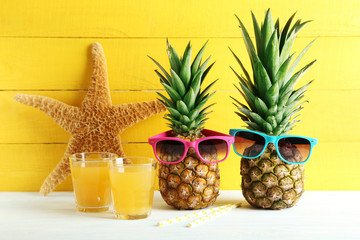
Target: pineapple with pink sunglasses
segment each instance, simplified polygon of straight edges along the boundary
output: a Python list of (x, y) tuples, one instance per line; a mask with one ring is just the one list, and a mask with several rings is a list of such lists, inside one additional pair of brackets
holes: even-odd
[(159, 161), (159, 190), (166, 203), (178, 209), (197, 209), (204, 208), (213, 204), (219, 194), (220, 174), (218, 163), (226, 159), (234, 139), (232, 136), (209, 130), (203, 128), (209, 114), (208, 109), (213, 105), (204, 106), (214, 93), (208, 93), (216, 81), (211, 82), (207, 87), (201, 88), (206, 76), (214, 63), (207, 67), (210, 57), (202, 63), (202, 58), (207, 42), (200, 50), (191, 64), (191, 57), (192, 47), (188, 44), (181, 59), (172, 46), (168, 43), (168, 54), (171, 66), (170, 75), (156, 60), (152, 59), (162, 72), (155, 70), (168, 95), (168, 98), (159, 92), (160, 100), (166, 107), (169, 113), (164, 116), (169, 122), (171, 130), (149, 138), (149, 143), (153, 148), (155, 156)]

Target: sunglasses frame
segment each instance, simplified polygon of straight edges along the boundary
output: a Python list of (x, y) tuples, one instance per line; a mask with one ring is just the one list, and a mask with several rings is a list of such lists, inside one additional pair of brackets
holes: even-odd
[[(265, 140), (264, 148), (263, 149), (257, 156), (251, 157), (244, 156), (238, 153), (235, 147), (235, 142), (234, 140), (233, 148), (236, 154), (242, 157), (249, 159), (253, 159), (258, 157), (262, 155), (269, 143), (274, 143), (277, 153), (281, 160), (289, 164), (302, 164), (306, 163), (309, 159), (311, 155), (313, 147), (317, 144), (318, 140), (314, 138), (307, 137), (295, 135), (272, 136), (255, 131), (251, 130), (239, 129), (230, 129), (229, 134), (235, 137), (238, 132), (248, 132), (252, 133), (257, 134), (263, 137)], [(282, 139), (286, 138), (290, 138), (291, 137), (295, 137), (305, 139), (309, 141), (310, 143), (310, 149), (309, 154), (306, 160), (301, 162), (291, 162), (284, 159), (281, 155), (278, 146), (278, 142)]]
[[(206, 129), (203, 129), (201, 132), (205, 137), (192, 142), (184, 140), (179, 138), (173, 137), (171, 137), (173, 131), (171, 130), (162, 133), (149, 138), (148, 141), (149, 144), (152, 145), (155, 156), (159, 162), (166, 164), (176, 164), (182, 161), (185, 157), (190, 147), (194, 148), (198, 157), (199, 157), (201, 161), (208, 163), (218, 163), (223, 161), (228, 157), (230, 150), (231, 146), (234, 142), (235, 137), (229, 135), (214, 131)], [(207, 140), (211, 140), (213, 139), (218, 139), (223, 140), (226, 142), (227, 146), (227, 152), (225, 157), (221, 160), (212, 162), (213, 161), (208, 161), (202, 158), (199, 152), (198, 147), (199, 143), (200, 143)], [(185, 150), (184, 148), (184, 153), (180, 159), (178, 161), (174, 162), (167, 162), (163, 161), (159, 158), (157, 154), (156, 147), (157, 143), (164, 140), (172, 140), (180, 142), (184, 144)]]

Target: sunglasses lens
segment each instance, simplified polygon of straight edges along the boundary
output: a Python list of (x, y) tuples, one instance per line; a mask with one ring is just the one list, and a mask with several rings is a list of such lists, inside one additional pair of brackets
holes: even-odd
[(245, 157), (255, 157), (259, 155), (261, 153), (265, 146), (265, 138), (255, 133), (249, 132), (240, 132), (242, 131), (235, 133), (235, 141), (234, 145), (237, 152), (241, 155)]
[(179, 161), (183, 155), (185, 150), (185, 145), (181, 142), (173, 140), (162, 140), (164, 141), (159, 141), (156, 145), (156, 151), (158, 158), (162, 161), (167, 163), (171, 163)]
[(300, 163), (306, 161), (309, 156), (310, 152), (311, 144), (309, 140), (303, 138), (295, 137), (287, 137), (279, 140), (278, 145), (279, 152), (281, 156), (281, 157), (290, 162), (296, 163)]
[(210, 139), (202, 141), (198, 144), (198, 146), (199, 152), (202, 158), (209, 162), (215, 162), (224, 160), (227, 154), (228, 150), (228, 146), (226, 141), (225, 140), (217, 139)]

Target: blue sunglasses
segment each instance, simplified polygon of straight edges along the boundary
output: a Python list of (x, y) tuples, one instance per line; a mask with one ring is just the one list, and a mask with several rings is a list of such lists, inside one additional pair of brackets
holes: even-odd
[(274, 143), (277, 153), (281, 160), (287, 163), (292, 164), (302, 164), (308, 161), (312, 152), (313, 147), (317, 144), (317, 139), (306, 137), (293, 135), (273, 136), (268, 135), (254, 131), (250, 130), (236, 129), (231, 129), (229, 134), (235, 137), (235, 141), (233, 145), (235, 153), (238, 155), (245, 158), (252, 159), (259, 157), (265, 150), (269, 143)]

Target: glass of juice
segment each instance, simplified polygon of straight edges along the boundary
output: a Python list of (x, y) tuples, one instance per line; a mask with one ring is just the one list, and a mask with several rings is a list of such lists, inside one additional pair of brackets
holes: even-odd
[(117, 154), (102, 152), (87, 152), (83, 153), (77, 153), (70, 156), (70, 162), (73, 185), (76, 201), (76, 206), (78, 211), (87, 212), (99, 212), (108, 210), (111, 200), (111, 192), (109, 176), (109, 162), (117, 158)]
[(153, 158), (139, 157), (126, 157), (126, 158), (130, 164), (123, 164), (125, 158), (120, 158), (110, 161), (109, 167), (111, 187), (114, 208), (115, 218), (129, 220), (147, 218), (151, 212), (153, 201), (155, 179), (157, 162)]

